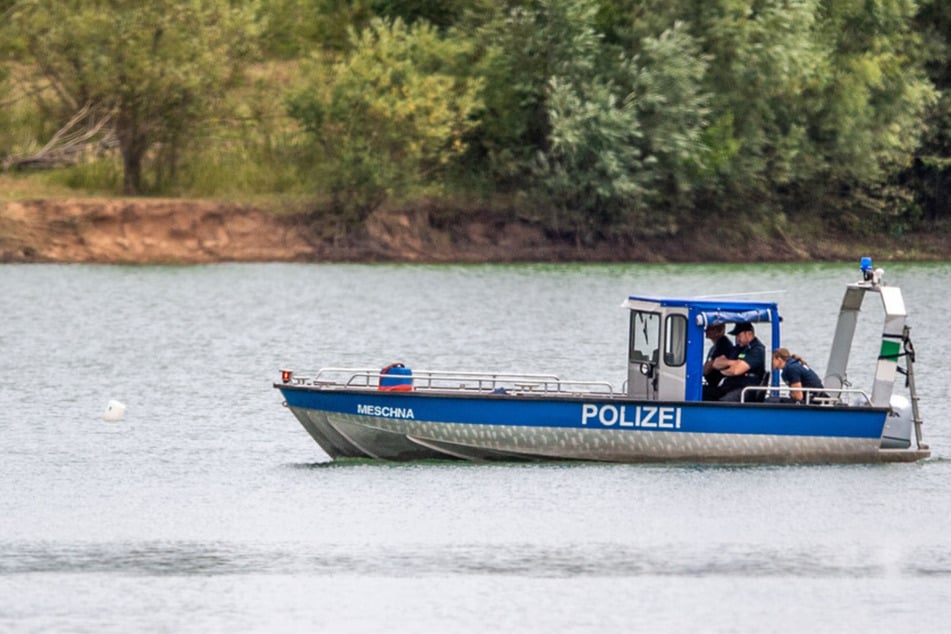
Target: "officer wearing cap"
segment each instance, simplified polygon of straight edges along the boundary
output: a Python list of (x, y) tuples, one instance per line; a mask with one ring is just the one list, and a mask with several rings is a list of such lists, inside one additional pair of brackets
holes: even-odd
[(723, 394), (718, 400), (737, 402), (741, 400), (743, 387), (760, 385), (765, 375), (765, 346), (755, 335), (753, 324), (748, 322), (738, 322), (729, 334), (734, 335), (736, 344), (731, 355), (720, 357), (714, 361), (714, 365), (725, 377), (721, 387)]

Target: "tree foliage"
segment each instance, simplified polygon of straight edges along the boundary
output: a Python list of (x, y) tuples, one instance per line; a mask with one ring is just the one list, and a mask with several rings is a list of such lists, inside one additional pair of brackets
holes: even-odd
[(811, 101), (824, 61), (822, 46), (815, 34), (817, 1), (804, 0), (781, 3), (752, 2), (748, 0), (722, 0), (699, 6), (701, 14), (692, 18), (692, 29), (711, 58), (706, 87), (711, 93), (712, 117), (718, 122), (730, 122), (730, 137), (721, 137), (721, 141), (732, 143), (735, 151), (720, 152), (728, 160), (720, 164), (720, 177), (712, 189), (720, 200), (733, 200), (738, 208), (774, 207), (776, 191), (809, 174), (815, 167), (807, 150), (811, 112), (815, 106)]
[(436, 29), (422, 20), (409, 27), (398, 18), (390, 23), (377, 18), (362, 33), (352, 32), (350, 52), (328, 69), (316, 62), (312, 67), (309, 85), (290, 99), (289, 111), (311, 134), (327, 167), (325, 187), (332, 196), (336, 207), (358, 222), (388, 196), (399, 196), (411, 186), (437, 178), (451, 160), (465, 150), (464, 138), (476, 124), (474, 116), (480, 106), (481, 81), (463, 74), (469, 50), (465, 43), (440, 36)]
[(552, 127), (549, 149), (538, 154), (535, 176), (544, 195), (541, 199), (550, 208), (554, 229), (573, 235), (579, 243), (590, 239), (624, 219), (630, 220), (642, 209), (651, 192), (648, 188), (649, 173), (645, 168), (639, 147), (642, 135), (633, 100), (616, 98), (610, 85), (596, 83), (574, 84), (553, 77), (548, 90), (549, 117)]
[(560, 0), (531, 0), (527, 2), (488, 3), (476, 16), (470, 15), (465, 28), (481, 53), (475, 72), (485, 80), (485, 105), (478, 134), (473, 141), (475, 151), (486, 161), (489, 171), (501, 186), (516, 189), (524, 188), (537, 154), (547, 149), (551, 130), (548, 108), (548, 94), (553, 79), (572, 84), (596, 77), (601, 54), (600, 37), (592, 28), (593, 16), (592, 3), (586, 0), (568, 3)]
[(713, 96), (706, 83), (710, 57), (703, 52), (700, 44), (681, 21), (676, 23), (656, 37), (645, 37), (640, 44), (640, 52), (630, 65), (633, 89), (629, 98), (635, 104), (639, 121), (644, 130), (643, 153), (651, 162), (651, 181), (655, 194), (652, 203), (655, 207), (680, 208), (689, 205), (691, 192), (702, 185), (713, 169), (735, 154), (736, 144), (717, 143), (711, 120), (711, 103)]
[[(547, 141), (538, 148), (538, 158), (534, 176), (559, 226), (567, 221), (575, 238), (582, 241), (620, 225), (644, 225), (648, 220), (663, 232), (673, 224), (663, 198), (689, 187), (681, 172), (702, 165), (706, 151), (701, 135), (705, 122), (704, 97), (698, 93), (705, 68), (703, 59), (689, 35), (678, 26), (645, 43), (646, 54), (631, 59), (619, 52), (612, 60), (603, 58), (602, 37), (595, 29), (597, 13), (594, 3), (577, 3), (565, 19), (551, 22), (562, 30), (556, 36), (569, 55), (550, 80), (545, 96), (545, 113), (550, 129)], [(611, 73), (597, 72), (611, 62)]]
[(467, 6), (471, 3), (466, 0), (370, 0), (370, 5), (375, 14), (385, 19), (394, 20), (398, 18), (410, 25), (421, 20), (425, 21), (439, 29), (446, 29), (454, 25), (460, 18)]
[(934, 225), (940, 218), (951, 218), (951, 4), (943, 0), (924, 0), (915, 21), (916, 31), (922, 39), (921, 56), (926, 71), (939, 93), (938, 103), (928, 113), (925, 119), (927, 131), (911, 169), (906, 172), (910, 187), (914, 189), (917, 198), (924, 210), (923, 216)]
[(816, 119), (821, 141), (827, 141), (819, 147), (833, 175), (856, 181), (882, 181), (891, 173), (907, 167), (924, 131), (924, 113), (935, 103), (937, 95), (921, 67), (910, 64), (920, 44), (920, 38), (910, 30), (915, 10), (913, 3), (888, 0), (872, 0), (860, 3), (846, 2), (829, 3), (822, 33), (832, 43), (828, 70), (821, 94), (822, 107), (818, 111)]
[(14, 129), (25, 121), (64, 122), (84, 106), (110, 113), (122, 147), (127, 191), (141, 190), (143, 163), (174, 166), (179, 151), (202, 131), (224, 100), (250, 99), (232, 88), (259, 33), (271, 67), (287, 68), (286, 76), (261, 78), (285, 88), (288, 120), (248, 118), (273, 132), (248, 132), (263, 137), (287, 134), (287, 147), (308, 147), (313, 188), (357, 224), (384, 199), (444, 192), (498, 191), (552, 230), (580, 241), (603, 235), (674, 234), (691, 219), (712, 215), (763, 221), (816, 212), (844, 228), (893, 229), (926, 218), (936, 224), (951, 216), (951, 8), (945, 0), (410, 0), (159, 0), (148, 5), (125, 0), (1, 0), (0, 56), (17, 63), (12, 78), (33, 67), (37, 90), (16, 92), (34, 95), (41, 116), (0, 116), (0, 128)]
[(274, 58), (292, 59), (304, 55), (315, 49), (340, 51), (346, 49), (350, 42), (348, 34), (350, 27), (361, 31), (375, 15), (370, 0), (270, 0), (263, 2), (256, 0), (232, 0), (237, 4), (246, 6), (254, 11), (261, 31), (262, 50)]
[(234, 84), (254, 40), (253, 25), (247, 12), (235, 9), (225, 0), (156, 0), (145, 4), (134, 0), (21, 0), (12, 10), (11, 22), (22, 41), (23, 51), (36, 65), (47, 91), (34, 93), (41, 99), (54, 99), (47, 109), (64, 119), (86, 106), (111, 114), (124, 165), (124, 191), (134, 194), (142, 190), (142, 171), (147, 152), (162, 143), (169, 161), (195, 131), (196, 124), (215, 112), (226, 89)]

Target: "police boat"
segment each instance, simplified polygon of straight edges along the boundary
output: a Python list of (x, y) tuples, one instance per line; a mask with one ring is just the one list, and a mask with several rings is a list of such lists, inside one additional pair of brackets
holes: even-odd
[[(804, 389), (804, 404), (788, 404), (776, 371), (768, 372), (763, 384), (744, 387), (739, 402), (702, 401), (705, 326), (751, 322), (769, 337), (770, 350), (781, 346), (781, 323), (777, 305), (771, 302), (629, 296), (621, 306), (630, 311), (627, 379), (620, 391), (603, 381), (567, 380), (554, 375), (483, 372), (423, 371), (397, 364), (381, 369), (328, 367), (312, 373), (282, 370), (276, 387), (297, 419), (330, 458), (368, 458), (400, 461), (426, 459), (505, 460), (574, 460), (619, 462), (836, 463), (910, 462), (930, 457), (929, 447), (923, 443), (914, 372), (915, 355), (901, 289), (884, 284), (882, 269), (874, 269), (870, 258), (862, 258), (862, 279), (845, 287), (822, 390)], [(860, 310), (867, 294), (879, 297), (886, 315), (871, 389), (854, 388), (848, 380), (847, 367)], [(893, 393), (900, 373), (907, 394)]]

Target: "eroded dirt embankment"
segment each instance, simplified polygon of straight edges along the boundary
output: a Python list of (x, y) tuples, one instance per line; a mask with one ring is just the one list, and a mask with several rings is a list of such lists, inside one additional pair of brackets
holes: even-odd
[(343, 240), (324, 237), (332, 234), (305, 214), (276, 214), (240, 204), (172, 199), (47, 199), (17, 201), (0, 204), (0, 261), (21, 262), (122, 263), (141, 264), (240, 261), (403, 261), (416, 262), (545, 260), (564, 259), (563, 246), (547, 242), (542, 232), (524, 225), (501, 226), (491, 222), (474, 221), (452, 229), (437, 230), (430, 226), (428, 212), (394, 212), (377, 214), (369, 220), (365, 234), (358, 238)]
[(764, 240), (731, 240), (729, 233), (721, 229), (719, 235), (700, 228), (692, 235), (626, 243), (604, 243), (582, 246), (550, 239), (541, 228), (525, 222), (501, 222), (490, 213), (466, 213), (450, 226), (433, 226), (431, 209), (395, 210), (373, 214), (362, 237), (339, 240), (323, 237), (331, 234), (305, 214), (276, 214), (240, 204), (174, 199), (45, 199), (0, 203), (0, 261), (147, 264), (172, 263), (186, 264), (237, 261), (373, 261), (426, 262), (611, 261), (670, 262), (745, 262), (835, 260), (850, 259), (869, 252), (878, 259), (951, 260), (951, 235), (931, 234), (880, 240), (878, 244), (859, 243), (834, 236), (818, 240), (780, 234)]
[(307, 257), (311, 249), (306, 239), (293, 225), (280, 221), (273, 215), (252, 208), (201, 201), (57, 199), (8, 202), (0, 208), (0, 258), (9, 261), (131, 263), (244, 261), (283, 260)]

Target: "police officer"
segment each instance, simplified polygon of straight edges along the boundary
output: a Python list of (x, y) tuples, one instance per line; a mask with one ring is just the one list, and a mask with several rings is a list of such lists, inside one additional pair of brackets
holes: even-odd
[(726, 328), (725, 324), (708, 325), (705, 330), (705, 335), (713, 344), (708, 353), (706, 361), (703, 367), (703, 375), (705, 382), (702, 392), (702, 399), (706, 401), (718, 400), (722, 393), (720, 385), (724, 377), (722, 373), (714, 367), (714, 361), (719, 357), (729, 358), (733, 350), (733, 346), (725, 332)]
[(781, 371), (781, 377), (790, 388), (789, 401), (796, 403), (802, 403), (816, 397), (827, 397), (826, 392), (809, 392), (809, 399), (805, 399), (804, 393), (800, 388), (813, 388), (822, 389), (824, 385), (816, 372), (809, 367), (805, 360), (797, 355), (791, 354), (787, 348), (777, 348), (772, 355), (772, 369)]
[[(738, 322), (729, 334), (734, 335), (736, 344), (731, 355), (717, 358), (713, 364), (725, 377), (722, 386), (723, 393), (718, 400), (723, 401), (740, 402), (742, 395), (742, 391), (744, 387), (761, 385), (765, 374), (765, 346), (755, 335), (753, 324), (748, 322)], [(765, 396), (764, 392), (755, 396), (760, 397)]]

